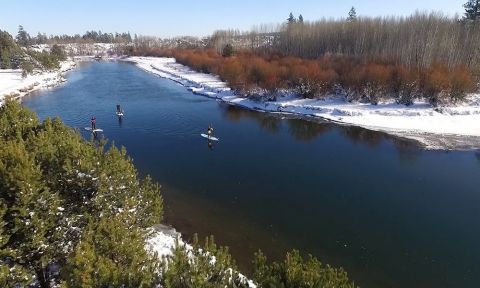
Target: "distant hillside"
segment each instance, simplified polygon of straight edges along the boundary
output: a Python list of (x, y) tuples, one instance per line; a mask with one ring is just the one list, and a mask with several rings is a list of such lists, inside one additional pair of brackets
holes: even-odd
[(63, 48), (57, 45), (53, 45), (50, 49), (46, 50), (38, 51), (28, 46), (21, 46), (8, 32), (0, 30), (0, 69), (22, 69), (25, 74), (33, 72), (34, 69), (46, 70), (50, 70), (59, 68), (59, 62), (66, 59), (66, 54)]

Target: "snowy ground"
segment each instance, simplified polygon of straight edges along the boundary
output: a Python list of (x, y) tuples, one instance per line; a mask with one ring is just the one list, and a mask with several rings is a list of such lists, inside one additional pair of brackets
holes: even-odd
[(416, 101), (414, 105), (408, 106), (392, 103), (382, 103), (375, 105), (364, 103), (350, 103), (338, 98), (333, 98), (324, 100), (302, 99), (287, 93), (283, 96), (278, 97), (276, 101), (270, 101), (262, 102), (244, 98), (234, 94), (227, 84), (214, 75), (195, 72), (189, 68), (175, 62), (174, 58), (138, 57), (130, 57), (123, 60), (132, 62), (142, 69), (177, 82), (185, 86), (194, 93), (218, 99), (229, 104), (264, 112), (285, 113), (299, 115), (306, 118), (317, 117), (348, 125), (360, 126), (372, 130), (381, 131), (421, 142), (427, 149), (480, 149), (480, 94), (470, 94), (465, 102), (456, 106), (440, 107), (435, 108), (422, 101)]
[[(177, 241), (178, 239), (179, 245), (186, 245), (187, 251), (194, 248), (190, 245), (186, 244), (181, 238), (181, 235), (173, 228), (160, 224), (153, 227), (154, 232), (153, 232), (151, 237), (147, 240), (146, 247), (147, 251), (156, 252), (160, 260), (165, 256), (168, 256), (172, 254), (172, 250), (175, 246), (176, 239)], [(253, 281), (249, 280), (241, 274), (239, 276), (244, 278), (250, 288), (257, 288)], [(212, 261), (216, 261), (215, 260), (212, 256)]]
[(53, 87), (67, 80), (63, 77), (64, 73), (74, 68), (77, 64), (73, 61), (69, 60), (61, 62), (61, 66), (59, 70), (53, 71), (35, 71), (32, 75), (28, 75), (26, 78), (22, 78), (22, 71), (19, 69), (0, 69), (0, 107), (2, 104), (5, 97), (10, 96), (16, 99), (22, 97), (31, 92), (39, 89)]

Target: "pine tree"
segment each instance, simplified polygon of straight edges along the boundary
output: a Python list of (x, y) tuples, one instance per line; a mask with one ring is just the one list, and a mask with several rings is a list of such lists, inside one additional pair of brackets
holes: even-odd
[(31, 40), (30, 36), (24, 29), (22, 25), (20, 25), (19, 28), (18, 33), (16, 37), (17, 42), (20, 46), (24, 46), (25, 47), (31, 44)]
[(356, 10), (352, 5), (352, 7), (349, 12), (348, 14), (347, 21), (350, 22), (355, 22), (357, 18)]
[(8, 246), (11, 236), (8, 232), (7, 222), (4, 220), (7, 212), (8, 212), (6, 204), (2, 197), (0, 199), (0, 266), (0, 287), (14, 287), (18, 285), (22, 287), (27, 285), (31, 280), (31, 275), (21, 266), (16, 264), (13, 260), (15, 256), (15, 251), (9, 248)]
[(174, 252), (164, 260), (161, 273), (163, 275), (162, 280), (161, 287), (170, 288), (195, 288), (200, 287), (211, 288), (247, 288), (248, 286), (245, 280), (240, 277), (235, 265), (227, 248), (223, 247), (217, 247), (213, 237), (206, 237), (204, 245), (200, 245), (197, 237), (195, 234), (191, 250), (177, 242), (172, 252)]
[(476, 20), (480, 19), (480, 0), (469, 0), (468, 2), (463, 5), (463, 6), (465, 9), (465, 14), (464, 18), (465, 20), (478, 21)]
[[(0, 192), (0, 288), (31, 285), (31, 275), (35, 275), (38, 286), (47, 287), (63, 279), (76, 279), (79, 284), (65, 283), (77, 287), (90, 282), (82, 282), (75, 277), (89, 274), (88, 269), (80, 264), (89, 259), (86, 255), (91, 252), (97, 262), (103, 265), (102, 272), (90, 275), (93, 283), (104, 283), (95, 286), (120, 286), (131, 283), (130, 287), (152, 287), (155, 280), (153, 265), (157, 265), (145, 252), (144, 241), (147, 236), (146, 228), (161, 222), (163, 209), (158, 185), (149, 178), (143, 180), (137, 179), (137, 172), (130, 159), (126, 158), (126, 151), (116, 149), (114, 145), (108, 151), (104, 151), (104, 144), (86, 143), (79, 133), (67, 127), (58, 119), (47, 119), (40, 125), (36, 116), (16, 102), (8, 100), (0, 109)], [(50, 271), (55, 263), (61, 268), (60, 278)], [(70, 265), (64, 262), (70, 258)]]
[(305, 22), (304, 21), (304, 19), (302, 15), (300, 14), (298, 18), (298, 22), (301, 23)]
[(0, 68), (3, 69), (11, 69), (11, 65), (10, 54), (8, 49), (3, 49), (0, 51), (1, 55), (1, 63)]
[(60, 46), (56, 44), (54, 44), (51, 49), (50, 53), (59, 61), (64, 61), (66, 58), (66, 54), (63, 48), (63, 47)]
[(57, 229), (61, 215), (57, 209), (61, 206), (58, 194), (51, 191), (42, 183), (40, 166), (35, 165), (34, 160), (28, 153), (23, 142), (10, 141), (3, 144), (0, 153), (0, 190), (6, 192), (1, 195), (2, 201), (6, 207), (7, 211), (3, 218), (7, 223), (7, 232), (11, 237), (3, 248), (9, 249), (14, 264), (22, 266), (35, 274), (41, 287), (49, 287), (50, 283), (48, 269), (58, 254), (58, 245), (61, 229)]
[(290, 12), (289, 17), (287, 19), (287, 23), (289, 24), (296, 23), (296, 21), (295, 17), (294, 17), (292, 12)]
[(156, 260), (155, 255), (148, 253), (145, 249), (145, 235), (140, 229), (128, 225), (124, 218), (128, 213), (122, 212), (114, 217), (107, 217), (103, 216), (99, 219), (89, 218), (89, 222), (73, 254), (69, 259), (63, 271), (65, 280), (62, 284), (66, 287), (157, 287), (160, 281), (158, 272), (160, 268), (160, 262)]
[(349, 281), (346, 272), (341, 269), (333, 268), (327, 265), (325, 266), (312, 256), (309, 256), (306, 260), (301, 257), (298, 251), (294, 250), (286, 254), (284, 262), (275, 262), (268, 264), (267, 259), (261, 251), (255, 254), (253, 280), (261, 287), (274, 287), (297, 288), (312, 288), (316, 287), (329, 288), (356, 288), (355, 284)]
[(30, 75), (33, 71), (33, 64), (28, 61), (23, 61), (21, 65), (22, 73), (22, 78), (26, 78), (29, 73)]
[(222, 56), (225, 57), (230, 57), (234, 55), (234, 49), (232, 45), (231, 44), (227, 44), (223, 47), (222, 52)]

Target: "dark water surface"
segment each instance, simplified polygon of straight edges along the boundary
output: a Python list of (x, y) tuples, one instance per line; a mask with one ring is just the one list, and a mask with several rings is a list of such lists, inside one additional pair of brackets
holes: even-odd
[[(363, 287), (480, 287), (480, 155), (473, 152), (424, 151), (411, 142), (359, 128), (346, 127), (328, 123), (317, 123), (237, 109), (191, 93), (181, 86), (138, 69), (130, 63), (86, 63), (69, 74), (67, 84), (54, 90), (44, 91), (24, 99), (24, 104), (38, 113), (41, 118), (57, 116), (89, 138), (83, 127), (89, 126), (89, 117), (96, 115), (97, 127), (105, 129), (104, 135), (116, 144), (125, 146), (142, 174), (149, 174), (162, 184), (166, 208), (166, 221), (189, 238), (196, 231), (202, 236), (214, 234), (220, 244), (229, 246), (243, 271), (249, 271), (252, 253), (260, 247), (271, 259), (279, 259), (288, 249), (297, 248), (304, 253), (311, 253), (325, 262), (344, 267), (355, 282)], [(211, 122), (220, 141), (211, 148), (199, 134), (205, 131)], [(114, 113), (117, 102), (125, 109), (125, 118), (120, 123)]]

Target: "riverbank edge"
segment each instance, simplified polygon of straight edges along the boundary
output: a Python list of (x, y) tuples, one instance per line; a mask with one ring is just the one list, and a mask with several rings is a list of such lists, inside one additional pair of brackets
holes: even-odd
[[(64, 77), (67, 72), (77, 68), (79, 62), (85, 62), (94, 61), (94, 56), (76, 56), (72, 59), (60, 62), (60, 68), (52, 71), (38, 71), (32, 75), (28, 75), (26, 79), (21, 78), (12, 86), (8, 89), (8, 93), (0, 95), (0, 106), (2, 106), (6, 97), (12, 97), (12, 99), (19, 100), (33, 92), (39, 90), (57, 87), (68, 81)], [(146, 238), (145, 249), (150, 252), (156, 253), (160, 262), (165, 257), (170, 256), (177, 242), (180, 245), (185, 246), (188, 251), (194, 248), (182, 239), (181, 233), (177, 232), (174, 227), (169, 226), (162, 224), (158, 224), (148, 229), (147, 233), (150, 236)], [(250, 288), (255, 288), (257, 287), (252, 280), (240, 273), (239, 275)], [(16, 76), (21, 77), (21, 69), (10, 69), (5, 72)], [(117, 57), (106, 57), (101, 61), (115, 61), (121, 59)], [(39, 83), (34, 86), (33, 83)]]
[[(0, 80), (0, 90), (3, 90), (0, 96), (0, 107), (8, 96), (9, 97), (15, 100), (19, 100), (25, 96), (33, 92), (38, 90), (56, 87), (67, 81), (64, 77), (68, 71), (75, 69), (78, 61), (70, 59), (60, 63), (60, 68), (50, 71), (37, 71), (32, 74), (22, 79), (22, 69), (10, 69), (7, 71), (0, 70)], [(8, 80), (10, 81), (10, 87), (1, 87), (1, 84), (8, 85)], [(9, 77), (10, 79), (1, 79)]]
[[(177, 243), (181, 246), (185, 246), (186, 250), (190, 251), (194, 248), (182, 239), (181, 233), (177, 232), (173, 227), (162, 224), (158, 224), (151, 227), (148, 231), (150, 235), (146, 241), (146, 250), (156, 254), (159, 260), (161, 260), (171, 255), (174, 248)], [(241, 273), (239, 273), (239, 276), (242, 280), (246, 284), (251, 288), (257, 288), (257, 285), (251, 280)], [(211, 261), (216, 261), (213, 255)], [(189, 257), (194, 257), (191, 253)]]
[(417, 101), (411, 106), (393, 103), (382, 103), (378, 105), (374, 105), (367, 103), (352, 103), (336, 98), (328, 98), (323, 100), (313, 99), (302, 99), (287, 91), (279, 95), (275, 101), (256, 101), (237, 94), (215, 75), (200, 73), (176, 62), (174, 58), (154, 57), (125, 57), (121, 61), (131, 62), (141, 69), (159, 76), (176, 82), (196, 94), (212, 98), (230, 105), (260, 112), (291, 115), (306, 119), (320, 119), (330, 121), (342, 125), (356, 126), (371, 130), (384, 132), (399, 137), (413, 140), (419, 143), (423, 148), (433, 150), (475, 150), (480, 148), (480, 98), (480, 94), (470, 94), (465, 104), (440, 107), (434, 107), (423, 101)]
[[(22, 78), (22, 69), (0, 69), (0, 107), (8, 96), (9, 97), (15, 100), (19, 100), (33, 92), (44, 89), (54, 88), (68, 81), (65, 77), (66, 73), (77, 68), (79, 62), (89, 62), (95, 60), (94, 56), (85, 56), (79, 55), (60, 62), (60, 67), (57, 69), (44, 71), (38, 70), (35, 71), (31, 74), (24, 78)], [(104, 59), (106, 60), (114, 61), (118, 59), (114, 57), (109, 57)]]

